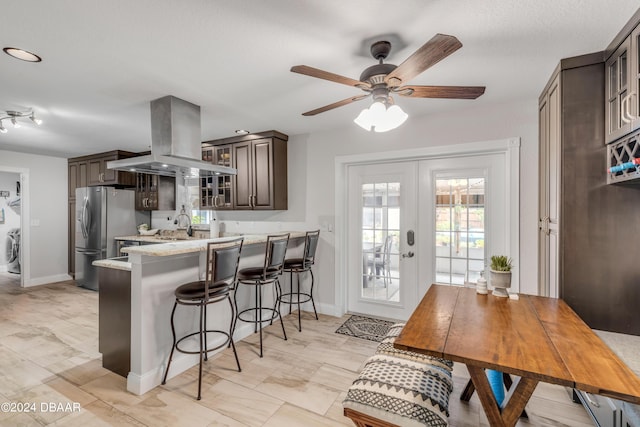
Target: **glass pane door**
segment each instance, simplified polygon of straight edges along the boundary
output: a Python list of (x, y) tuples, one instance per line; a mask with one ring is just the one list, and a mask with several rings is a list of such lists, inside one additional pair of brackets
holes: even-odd
[(436, 179), (435, 206), (436, 211), (435, 220), (435, 229), (436, 283), (462, 285), (469, 282), (475, 283), (484, 269), (486, 231), (485, 226), (485, 179), (481, 177), (460, 179), (450, 178)]
[(401, 182), (375, 182), (362, 184), (362, 257), (363, 261), (361, 297), (368, 300), (391, 302), (399, 302), (400, 290), (399, 252), (398, 247), (400, 227), (400, 204)]
[(348, 176), (349, 190), (348, 265), (348, 311), (393, 319), (408, 319), (419, 300), (417, 294), (417, 263), (419, 255), (419, 248), (412, 238), (410, 243), (406, 237), (414, 232), (416, 223), (416, 205), (417, 195), (416, 186), (417, 166), (415, 162), (350, 166)]

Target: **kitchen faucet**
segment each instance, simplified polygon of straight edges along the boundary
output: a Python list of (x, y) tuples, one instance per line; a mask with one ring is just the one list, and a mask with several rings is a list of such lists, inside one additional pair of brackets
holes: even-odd
[[(183, 204), (180, 212), (175, 219), (173, 223), (178, 225), (177, 229), (184, 229), (188, 230), (186, 231), (188, 236), (192, 236), (193, 232), (192, 231), (192, 225), (191, 218), (187, 213), (186, 215), (185, 207)], [(184, 219), (186, 219), (187, 224), (185, 227), (183, 220)]]

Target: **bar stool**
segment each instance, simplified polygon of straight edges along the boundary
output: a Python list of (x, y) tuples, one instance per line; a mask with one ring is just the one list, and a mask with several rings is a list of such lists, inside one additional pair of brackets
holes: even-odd
[[(163, 379), (161, 384), (165, 384), (174, 352), (176, 350), (182, 353), (200, 355), (198, 388), (197, 400), (201, 400), (202, 367), (203, 359), (208, 361), (208, 353), (228, 345), (232, 346), (239, 373), (241, 369), (233, 338), (236, 310), (229, 293), (234, 290), (238, 272), (239, 259), (243, 243), (243, 237), (232, 241), (222, 242), (211, 242), (207, 244), (207, 263), (205, 279), (181, 285), (175, 291), (175, 301), (171, 316), (171, 326), (173, 338), (173, 344)], [(200, 313), (199, 330), (189, 334), (177, 340), (174, 321), (175, 310), (179, 304), (199, 308)], [(207, 329), (207, 305), (228, 299), (231, 310), (231, 323), (228, 331)], [(178, 347), (182, 341), (199, 334), (199, 350), (195, 351), (188, 350)], [(207, 347), (207, 334), (217, 334), (227, 337), (223, 343), (211, 348)]]
[[(268, 320), (271, 324), (277, 316), (280, 320), (284, 336), (284, 340), (287, 340), (286, 333), (280, 312), (274, 303), (274, 308), (262, 306), (262, 290), (265, 285), (273, 284), (275, 296), (274, 301), (277, 302), (281, 291), (278, 277), (282, 274), (289, 237), (289, 233), (284, 234), (272, 235), (267, 236), (264, 263), (262, 267), (252, 267), (241, 269), (238, 273), (238, 283), (241, 284), (255, 287), (255, 306), (238, 312), (236, 316), (238, 320), (255, 324), (254, 332), (260, 332), (260, 357), (263, 357), (263, 343), (262, 324)], [(247, 313), (254, 313), (253, 318), (242, 317)], [(237, 310), (237, 291), (234, 295), (234, 301)], [(267, 312), (269, 316), (263, 316), (263, 312)]]
[[(289, 314), (291, 314), (291, 308), (292, 304), (297, 303), (298, 309), (298, 316), (299, 330), (301, 333), (301, 303), (303, 303), (311, 301), (316, 319), (318, 321), (318, 317), (313, 297), (314, 277), (311, 268), (315, 261), (316, 250), (319, 238), (320, 230), (306, 232), (305, 243), (302, 258), (293, 258), (285, 260), (283, 271), (290, 273), (290, 291), (287, 293), (282, 293), (278, 300), (278, 304), (282, 303), (289, 304)], [(308, 293), (300, 291), (300, 274), (308, 271), (311, 276), (311, 285)], [(297, 274), (297, 291), (293, 292), (293, 273)]]

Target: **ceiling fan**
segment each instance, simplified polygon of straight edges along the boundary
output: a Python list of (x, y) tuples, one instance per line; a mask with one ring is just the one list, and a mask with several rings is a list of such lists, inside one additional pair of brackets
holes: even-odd
[(383, 40), (373, 43), (370, 50), (372, 56), (380, 62), (365, 69), (358, 80), (353, 79), (304, 65), (293, 66), (290, 71), (354, 87), (364, 90), (365, 94), (355, 96), (303, 113), (304, 116), (311, 116), (364, 99), (372, 95), (374, 101), (379, 102), (390, 108), (394, 103), (391, 94), (414, 98), (476, 99), (485, 92), (485, 86), (433, 86), (405, 85), (408, 81), (448, 56), (460, 48), (462, 44), (456, 37), (449, 35), (437, 34), (402, 63), (398, 66), (384, 62), (391, 49), (391, 43)]

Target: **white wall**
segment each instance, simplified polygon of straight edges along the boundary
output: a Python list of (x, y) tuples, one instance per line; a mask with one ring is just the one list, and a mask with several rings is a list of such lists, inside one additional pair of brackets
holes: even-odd
[(522, 293), (537, 294), (538, 135), (537, 114), (537, 99), (533, 98), (525, 102), (515, 102), (495, 105), (490, 108), (476, 108), (471, 101), (468, 108), (421, 118), (409, 118), (405, 124), (396, 130), (380, 134), (366, 132), (351, 123), (353, 117), (345, 116), (346, 127), (339, 130), (291, 136), (288, 145), (288, 160), (289, 210), (279, 212), (218, 212), (222, 224), (245, 231), (273, 230), (290, 228), (301, 229), (321, 228), (321, 238), (315, 270), (318, 287), (318, 303), (330, 311), (335, 303), (334, 262), (335, 244), (334, 233), (328, 230), (335, 230), (335, 193), (334, 188), (335, 172), (334, 159), (338, 156), (464, 143), (521, 137), (520, 184), (520, 289)]
[[(68, 174), (67, 159), (6, 151), (0, 150), (0, 170), (24, 169), (28, 171), (29, 208), (30, 224), (24, 224), (29, 227), (28, 233), (29, 237), (28, 247), (30, 248), (30, 272), (25, 277), (25, 286), (41, 284), (70, 279), (67, 273), (67, 222), (68, 188), (67, 184)], [(23, 240), (25, 234), (23, 229)]]

